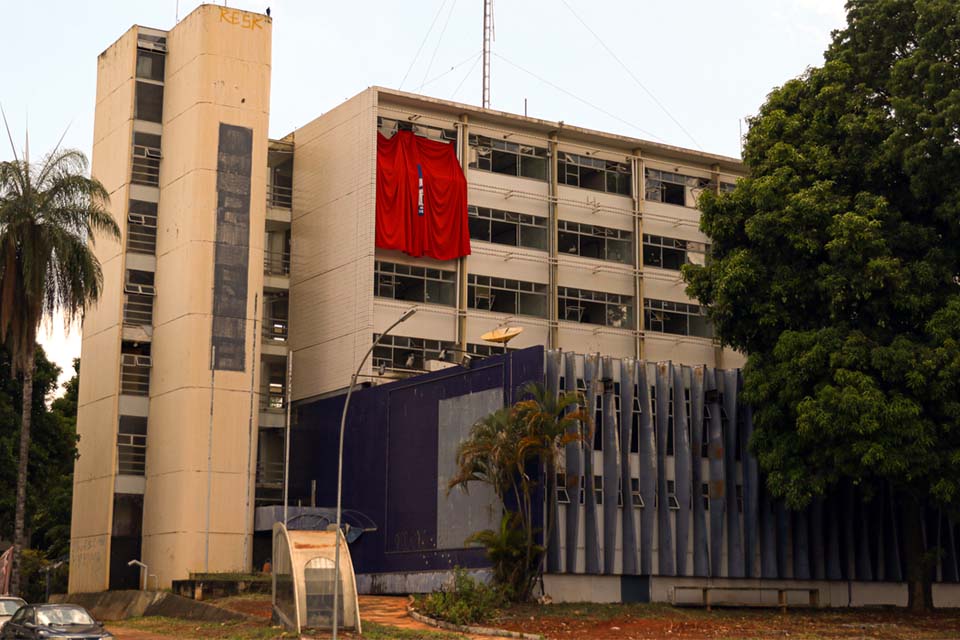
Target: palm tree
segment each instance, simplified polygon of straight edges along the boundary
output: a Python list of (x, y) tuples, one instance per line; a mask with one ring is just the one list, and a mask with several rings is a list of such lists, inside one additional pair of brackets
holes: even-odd
[(56, 312), (62, 313), (68, 328), (82, 313), (85, 306), (97, 300), (102, 290), (102, 274), (99, 262), (90, 248), (97, 232), (119, 239), (119, 228), (107, 209), (108, 192), (98, 180), (86, 177), (88, 161), (81, 151), (56, 149), (38, 164), (31, 165), (28, 150), (21, 161), (14, 149), (14, 160), (0, 162), (0, 338), (9, 345), (14, 373), (23, 373), (23, 389), (15, 513), (11, 592), (19, 593), (20, 552), (24, 546), (25, 508), (33, 390), (33, 373), (37, 333), (43, 319), (52, 320)]
[[(469, 437), (461, 443), (457, 455), (458, 471), (448, 482), (448, 491), (459, 486), (465, 490), (472, 481), (491, 485), (506, 510), (499, 531), (488, 530), (475, 533), (467, 541), (482, 543), (493, 562), (498, 579), (510, 587), (511, 595), (521, 600), (528, 598), (542, 570), (543, 553), (553, 533), (549, 525), (543, 532), (543, 544), (537, 544), (533, 520), (535, 488), (540, 484), (540, 473), (545, 470), (547, 479), (554, 477), (561, 450), (568, 444), (581, 441), (584, 436), (583, 423), (588, 422), (586, 415), (576, 407), (579, 398), (574, 392), (555, 396), (539, 384), (531, 383), (522, 388), (524, 399), (485, 417), (473, 426)], [(549, 509), (554, 509), (553, 500), (548, 500)]]

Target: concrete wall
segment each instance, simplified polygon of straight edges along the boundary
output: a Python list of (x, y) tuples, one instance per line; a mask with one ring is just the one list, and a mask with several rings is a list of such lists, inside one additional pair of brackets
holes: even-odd
[(293, 400), (298, 400), (346, 386), (352, 373), (372, 341), (373, 327), (374, 218), (376, 145), (375, 92), (369, 89), (294, 132), (294, 186), (291, 233), (290, 345), (294, 360)]
[[(253, 333), (253, 319), (260, 315), (264, 229), (271, 50), (271, 20), (264, 16), (206, 4), (187, 16), (169, 33), (164, 104), (158, 240), (152, 371), (143, 528), (143, 556), (164, 587), (193, 571), (239, 571), (248, 566), (252, 502), (253, 470), (247, 467), (249, 448), (257, 445), (250, 432), (250, 389), (259, 389), (259, 336)], [(211, 336), (218, 205), (218, 160), (226, 150), (221, 144), (221, 123), (252, 130), (246, 313), (241, 325), (245, 354), (241, 371), (211, 370)]]
[(85, 374), (80, 379), (77, 428), (80, 439), (74, 477), (73, 514), (84, 514), (71, 522), (70, 591), (99, 591), (107, 588), (109, 580), (110, 535), (112, 527), (113, 488), (116, 465), (116, 443), (122, 325), (125, 232), (131, 157), (130, 141), (133, 122), (137, 29), (133, 28), (99, 56), (92, 164), (92, 175), (102, 182), (110, 194), (110, 210), (124, 237), (119, 242), (105, 237), (95, 238), (93, 249), (103, 271), (103, 287), (100, 301), (86, 310), (83, 321), (81, 351)]

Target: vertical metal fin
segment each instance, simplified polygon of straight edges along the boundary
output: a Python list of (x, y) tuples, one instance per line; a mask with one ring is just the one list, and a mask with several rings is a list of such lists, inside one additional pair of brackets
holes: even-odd
[(658, 562), (659, 576), (675, 576), (675, 568), (670, 509), (667, 494), (666, 453), (669, 419), (669, 395), (672, 379), (672, 364), (668, 362), (661, 362), (656, 364), (656, 427), (658, 479), (657, 483), (658, 553)]
[[(581, 510), (579, 499), (579, 482), (583, 472), (582, 460), (583, 456), (581, 443), (573, 442), (566, 446), (565, 457), (566, 479), (571, 502), (567, 506), (565, 522), (565, 541), (566, 553), (565, 572), (570, 573), (576, 573), (579, 542), (579, 519)], [(577, 357), (572, 354), (564, 354), (566, 387), (571, 388), (576, 388), (577, 372)], [(585, 425), (578, 425), (571, 428), (583, 431)]]
[(582, 444), (583, 455), (584, 497), (584, 520), (585, 574), (599, 574), (601, 569), (600, 556), (600, 545), (596, 498), (594, 488), (594, 453), (593, 449), (595, 422), (597, 395), (602, 389), (600, 385), (600, 363), (599, 354), (590, 354), (585, 357), (584, 366), (584, 378), (587, 389), (587, 398), (588, 414), (593, 427)]
[(654, 575), (652, 555), (656, 517), (656, 498), (658, 471), (658, 459), (653, 425), (646, 363), (638, 361), (636, 365), (637, 385), (641, 407), (639, 445), (639, 464), (641, 498), (644, 504), (641, 514), (640, 547), (641, 575)]
[(704, 380), (706, 367), (701, 365), (693, 368), (691, 372), (691, 415), (690, 419), (691, 427), (690, 447), (693, 518), (693, 575), (706, 578), (709, 574), (709, 558), (706, 516), (702, 494), (703, 476), (702, 447), (704, 424)]
[(744, 511), (743, 516), (744, 538), (745, 573), (746, 577), (759, 577), (759, 567), (757, 562), (759, 525), (758, 518), (759, 474), (757, 459), (749, 453), (749, 444), (753, 431), (752, 411), (751, 407), (739, 401), (740, 392), (743, 387), (743, 374), (738, 370), (737, 375), (739, 413), (741, 427), (740, 431), (741, 463), (743, 470), (743, 495)]
[(692, 499), (691, 494), (691, 447), (685, 396), (684, 367), (671, 367), (674, 397), (674, 459), (676, 498), (680, 508), (675, 511), (676, 526), (676, 575), (681, 576), (688, 575), (687, 566)]
[(621, 362), (620, 373), (621, 409), (619, 418), (620, 430), (619, 448), (620, 460), (620, 488), (623, 504), (621, 512), (622, 559), (622, 572), (625, 576), (639, 573), (637, 536), (632, 495), (631, 479), (633, 475), (630, 462), (631, 433), (633, 417), (635, 375), (636, 365), (634, 361), (629, 359)]
[(744, 577), (744, 563), (741, 530), (740, 511), (737, 498), (737, 470), (736, 451), (738, 438), (737, 405), (737, 371), (724, 371), (724, 400), (723, 405), (727, 419), (727, 428), (724, 434), (726, 486), (727, 493), (726, 498), (727, 528), (728, 577)]
[[(621, 491), (620, 484), (620, 450), (617, 423), (618, 417), (615, 404), (613, 360), (609, 356), (601, 359), (601, 371), (600, 380), (603, 396), (602, 418), (603, 422), (602, 457), (603, 495), (603, 574), (615, 574), (617, 554), (616, 544), (618, 515), (620, 511), (618, 500)], [(621, 499), (628, 497), (620, 495)]]
[[(559, 523), (559, 508), (556, 481), (556, 475), (557, 469), (545, 469), (546, 475), (546, 492), (545, 501), (547, 508), (547, 526), (551, 532), (546, 554), (546, 571), (555, 573), (561, 571), (561, 551)], [(554, 397), (558, 397), (561, 391), (559, 384), (562, 368), (562, 353), (556, 350), (548, 350), (546, 354), (546, 391)]]
[(724, 472), (724, 448), (719, 400), (719, 394), (722, 387), (722, 375), (712, 369), (707, 369), (704, 383), (706, 392), (710, 392), (711, 400), (705, 403), (710, 413), (708, 445), (709, 465), (710, 539), (710, 577), (723, 577), (723, 547), (726, 501), (726, 486)]

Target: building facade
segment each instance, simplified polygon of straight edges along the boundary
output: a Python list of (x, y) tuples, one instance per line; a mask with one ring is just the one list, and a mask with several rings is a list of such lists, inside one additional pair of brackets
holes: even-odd
[(290, 150), (268, 143), (271, 47), (271, 23), (268, 17), (205, 4), (167, 32), (134, 26), (99, 57), (92, 172), (110, 191), (110, 208), (122, 231), (118, 243), (101, 239), (94, 245), (104, 273), (103, 299), (85, 313), (81, 357), (87, 368), (81, 378), (78, 415), (79, 457), (76, 465), (71, 540), (71, 592), (138, 586), (140, 571), (127, 565), (131, 559), (142, 560), (162, 587), (189, 571), (235, 571), (249, 565), (257, 450), (270, 451), (270, 427), (275, 424), (275, 369), (286, 370), (285, 324), (287, 273), (283, 252), (289, 227), (289, 207), (269, 207), (270, 198), (289, 201), (289, 190), (269, 186)]
[[(717, 347), (701, 308), (685, 295), (679, 267), (704, 260), (709, 240), (700, 232), (696, 198), (704, 189), (729, 190), (742, 171), (740, 160), (376, 87), (361, 93), (280, 140), (268, 139), (272, 22), (268, 16), (205, 4), (167, 31), (134, 26), (99, 57), (92, 173), (107, 186), (122, 239), (99, 239), (94, 248), (104, 271), (104, 296), (84, 317), (78, 423), (80, 455), (75, 474), (70, 590), (74, 592), (137, 586), (141, 577), (129, 560), (143, 560), (161, 588), (191, 572), (248, 570), (251, 566), (254, 508), (282, 501), (284, 430), (290, 405), (341, 391), (375, 337), (412, 304), (420, 311), (375, 351), (362, 376), (373, 385), (504, 350), (479, 336), (505, 324), (524, 328), (510, 348), (542, 345), (548, 349), (733, 369), (743, 362), (738, 354)], [(377, 139), (404, 130), (453, 145), (468, 183), (471, 255), (450, 262), (413, 257), (375, 247)]]

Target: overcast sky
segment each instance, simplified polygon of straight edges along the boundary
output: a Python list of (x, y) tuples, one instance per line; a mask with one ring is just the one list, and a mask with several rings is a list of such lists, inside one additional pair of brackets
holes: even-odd
[[(526, 98), (528, 115), (738, 157), (741, 119), (755, 113), (770, 89), (820, 63), (832, 31), (844, 25), (843, 0), (497, 0), (494, 4), (495, 38), (491, 68), (491, 108), (523, 114)], [(473, 104), (481, 103), (482, 0), (356, 0), (335, 3), (324, 0), (228, 0), (227, 5), (262, 12), (270, 5), (273, 18), (273, 62), (270, 136), (281, 137), (371, 85), (380, 85)], [(201, 2), (187, 0), (26, 0), (5, 3), (3, 36), (0, 45), (3, 66), (0, 99), (19, 147), (28, 125), (33, 156), (49, 151), (66, 129), (65, 144), (91, 153), (97, 56), (134, 23), (167, 30)], [(61, 322), (40, 335), (49, 355), (69, 373), (71, 359), (79, 354), (79, 330), (65, 333)], [(0, 160), (12, 157), (8, 144), (1, 144)]]

